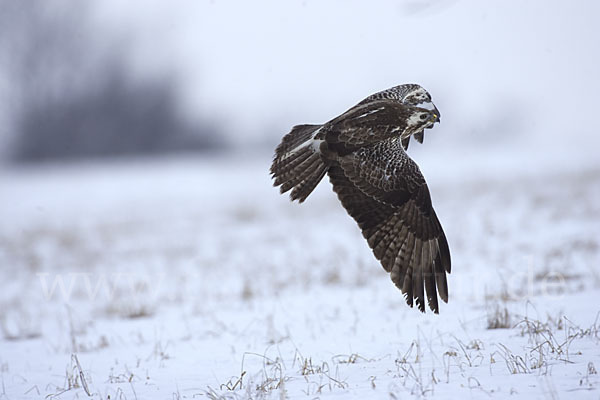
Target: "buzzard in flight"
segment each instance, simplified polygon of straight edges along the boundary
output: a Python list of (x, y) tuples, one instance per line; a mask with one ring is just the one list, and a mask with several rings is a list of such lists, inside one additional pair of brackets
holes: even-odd
[(432, 128), (441, 118), (427, 91), (417, 84), (404, 84), (371, 95), (344, 113), (322, 125), (297, 125), (285, 136), (277, 148), (270, 172), (283, 194), (291, 189), (291, 199), (303, 202), (327, 173), (341, 204), (356, 221), (375, 256), (404, 295), (411, 308), (415, 300), (420, 311), (425, 312), (425, 294), (430, 309), (438, 313), (438, 295), (444, 302), (448, 301), (446, 273), (450, 273), (451, 262), (448, 244), (441, 225), (432, 206), (429, 190), (418, 166), (406, 153), (411, 135), (422, 144), (425, 129)]

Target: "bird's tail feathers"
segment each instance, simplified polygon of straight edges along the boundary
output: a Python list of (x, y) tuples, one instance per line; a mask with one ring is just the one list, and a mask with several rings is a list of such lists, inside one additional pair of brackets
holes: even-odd
[(303, 202), (321, 180), (327, 171), (327, 167), (321, 157), (319, 147), (321, 140), (315, 138), (322, 125), (299, 125), (292, 128), (291, 132), (284, 136), (283, 140), (276, 149), (275, 156), (270, 171), (275, 181), (273, 186), (280, 186), (281, 194), (291, 190), (290, 199)]

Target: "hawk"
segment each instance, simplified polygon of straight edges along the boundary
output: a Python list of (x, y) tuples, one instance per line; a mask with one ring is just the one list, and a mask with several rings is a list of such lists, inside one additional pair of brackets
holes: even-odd
[(375, 256), (390, 275), (393, 282), (404, 294), (407, 304), (412, 308), (414, 301), (421, 312), (425, 312), (425, 295), (430, 309), (435, 313), (439, 313), (438, 296), (447, 303), (448, 295), (446, 274), (451, 272), (451, 260), (447, 239), (433, 208), (428, 187), (418, 166), (406, 153), (411, 136), (422, 144), (425, 130), (431, 128), (440, 120), (440, 114), (427, 91), (417, 84), (403, 84), (371, 95), (341, 115), (321, 125), (295, 125), (277, 147), (270, 171), (274, 180), (274, 186), (280, 186), (281, 194), (291, 190), (290, 199), (303, 202), (327, 173), (341, 204), (358, 224)]

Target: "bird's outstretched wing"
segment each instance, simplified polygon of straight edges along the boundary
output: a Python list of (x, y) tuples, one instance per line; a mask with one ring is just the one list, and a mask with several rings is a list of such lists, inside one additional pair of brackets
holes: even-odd
[(449, 249), (444, 232), (432, 206), (428, 187), (417, 165), (404, 151), (400, 140), (396, 138), (386, 140), (362, 147), (352, 152), (340, 156), (332, 164), (328, 172), (335, 191), (346, 210), (357, 222), (375, 255), (386, 271), (391, 272), (391, 279), (405, 295), (407, 303), (412, 307), (414, 299), (421, 312), (425, 310), (425, 291), (429, 306), (435, 313), (439, 311), (437, 293), (444, 302), (448, 300), (446, 273), (450, 273), (451, 265)]

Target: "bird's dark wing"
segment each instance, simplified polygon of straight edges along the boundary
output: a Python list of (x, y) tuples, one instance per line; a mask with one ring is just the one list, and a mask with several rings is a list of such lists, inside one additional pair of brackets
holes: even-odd
[[(359, 147), (399, 136), (414, 129), (411, 124), (419, 122), (410, 118), (416, 114), (427, 110), (412, 106), (386, 100), (378, 100), (363, 104), (359, 104), (338, 117), (328, 122), (324, 127), (322, 134), (332, 150), (342, 153), (355, 150)], [(336, 149), (336, 146), (348, 150)]]
[(346, 210), (357, 222), (375, 255), (386, 271), (391, 272), (391, 279), (405, 295), (407, 303), (412, 307), (414, 299), (422, 312), (425, 308), (425, 289), (429, 306), (434, 312), (438, 312), (437, 292), (442, 300), (447, 302), (448, 296), (446, 273), (450, 273), (451, 265), (448, 244), (440, 223), (432, 207), (429, 191), (425, 181), (417, 165), (402, 149), (400, 139), (389, 139), (357, 150), (351, 153), (338, 157), (337, 161), (333, 162), (328, 172), (335, 191)]

